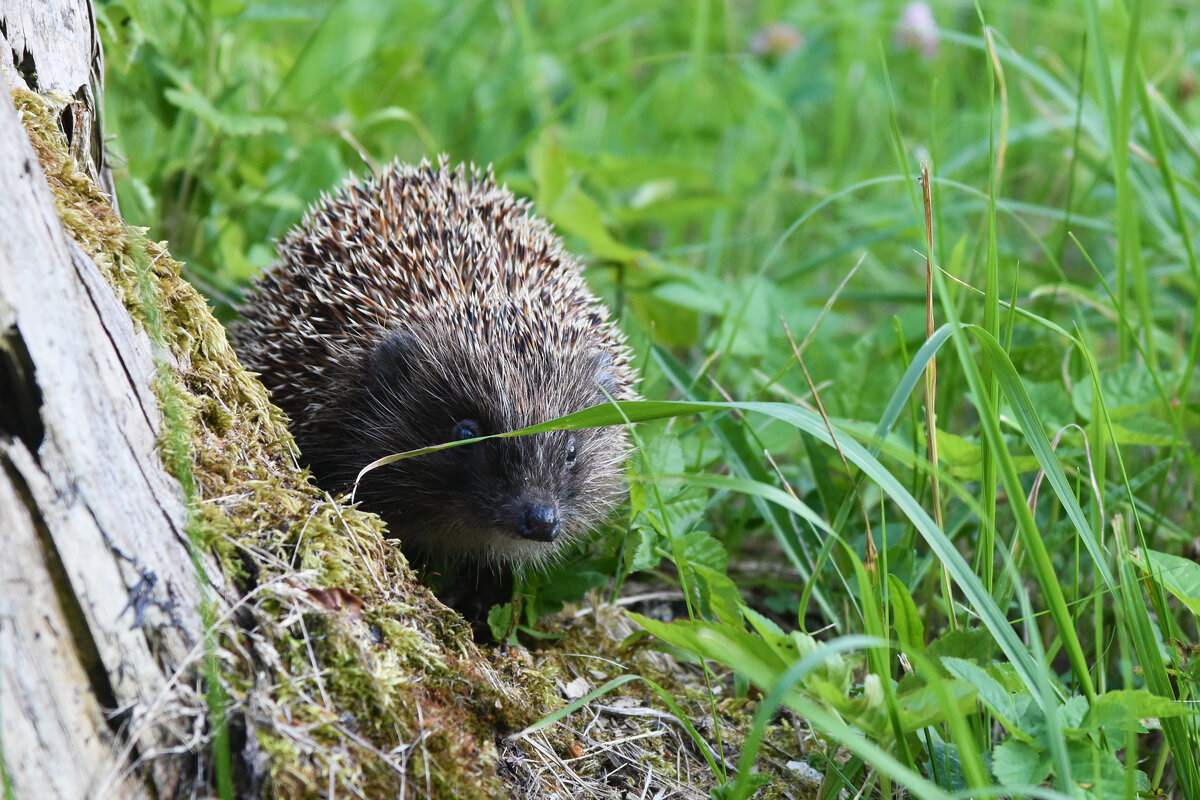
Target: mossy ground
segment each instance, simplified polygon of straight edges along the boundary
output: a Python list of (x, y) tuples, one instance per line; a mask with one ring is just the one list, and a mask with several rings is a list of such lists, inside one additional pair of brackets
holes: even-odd
[[(656, 715), (633, 714), (597, 728), (590, 720), (567, 721), (524, 740), (503, 739), (562, 705), (560, 686), (580, 675), (594, 685), (631, 667), (619, 644), (631, 628), (603, 615), (563, 616), (559, 622), (569, 634), (549, 652), (479, 649), (467, 625), (418, 582), (377, 517), (339, 503), (313, 486), (298, 465), (285, 419), (252, 373), (242, 367), (203, 298), (184, 278), (166, 246), (127, 226), (73, 159), (56, 120), (65, 102), (18, 89), (13, 95), (69, 232), (103, 271), (124, 304), (162, 352), (156, 389), (165, 415), (161, 445), (165, 466), (180, 480), (189, 503), (189, 532), (198, 551), (214, 555), (220, 574), (196, 577), (211, 582), (220, 600), (212, 617), (228, 716), (253, 735), (235, 756), (261, 775), (238, 778), (249, 785), (264, 778), (268, 794), (279, 797), (348, 796), (540, 797), (552, 792), (594, 797), (638, 788), (647, 779), (684, 796), (705, 796), (713, 778), (681, 732)], [(687, 692), (678, 682), (703, 686), (703, 673), (664, 658), (631, 660), (677, 694), (697, 719), (711, 713), (706, 693)], [(725, 700), (718, 714), (727, 747), (741, 741), (736, 729), (747, 724), (744, 701)]]

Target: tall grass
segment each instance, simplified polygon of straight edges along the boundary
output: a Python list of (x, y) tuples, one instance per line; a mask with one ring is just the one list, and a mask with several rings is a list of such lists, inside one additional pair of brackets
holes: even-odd
[[(1178, 5), (1081, 0), (975, 8), (938, 2), (927, 52), (895, 28), (904, 4), (575, 3), (268, 2), (115, 0), (98, 9), (109, 64), (108, 117), (125, 216), (166, 238), (222, 312), (316, 193), (369, 163), (436, 154), (491, 164), (590, 261), (589, 280), (614, 303), (641, 356), (645, 397), (687, 400), (691, 406), (627, 406), (630, 419), (678, 418), (640, 428), (630, 507), (617, 536), (580, 555), (571, 575), (628, 574), (671, 564), (694, 604), (691, 621), (645, 624), (660, 637), (741, 672), (766, 692), (742, 767), (780, 704), (802, 713), (825, 739), (827, 786), (942, 797), (952, 793), (1109, 797), (1155, 792), (1200, 799), (1200, 735), (1193, 709), (1200, 574), (1195, 558), (1196, 410), (1192, 381), (1200, 351), (1200, 269), (1191, 237), (1198, 215), (1197, 66), (1188, 46), (1200, 33), (1200, 18)], [(915, 176), (923, 159), (932, 162), (928, 223)], [(936, 396), (924, 398), (922, 370), (938, 354)], [(744, 768), (725, 792), (742, 797), (752, 786)], [(766, 551), (783, 567), (765, 570), (755, 556)], [(936, 411), (931, 432), (918, 408), (925, 401)], [(927, 304), (923, 282), (929, 261), (934, 299)]]

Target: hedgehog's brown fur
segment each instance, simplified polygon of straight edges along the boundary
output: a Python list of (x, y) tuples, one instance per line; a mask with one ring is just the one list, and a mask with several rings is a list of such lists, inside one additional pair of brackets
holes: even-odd
[[(288, 415), (302, 456), (323, 487), (339, 493), (375, 458), (459, 438), (522, 428), (602, 402), (634, 398), (636, 378), (623, 337), (581, 278), (580, 267), (547, 225), (488, 174), (461, 166), (451, 169), (444, 158), (436, 165), (391, 165), (369, 181), (349, 183), (320, 201), (279, 245), (279, 263), (256, 283), (233, 330), (240, 354)], [(620, 472), (628, 442), (621, 428), (602, 428), (486, 441), (405, 460), (368, 473), (357, 493), (366, 508), (380, 512), (409, 554), (518, 566), (539, 564), (602, 520), (623, 490)]]

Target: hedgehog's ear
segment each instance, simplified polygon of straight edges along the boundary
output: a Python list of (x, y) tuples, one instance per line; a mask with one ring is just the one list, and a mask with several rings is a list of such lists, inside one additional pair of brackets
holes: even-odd
[(611, 354), (601, 350), (593, 356), (592, 362), (596, 382), (607, 396), (615, 398), (617, 393), (617, 385), (615, 365)]
[(382, 338), (366, 358), (364, 365), (367, 376), (381, 383), (388, 384), (409, 379), (412, 372), (412, 359), (418, 348), (417, 339), (409, 333), (398, 331), (392, 331)]

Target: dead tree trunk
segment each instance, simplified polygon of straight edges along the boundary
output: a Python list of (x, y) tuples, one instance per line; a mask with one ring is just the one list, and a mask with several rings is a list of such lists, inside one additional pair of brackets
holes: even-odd
[(10, 95), (20, 88), (73, 100), (57, 119), (77, 163), (102, 187), (111, 188), (99, 126), (103, 62), (88, 0), (3, 0), (0, 4), (0, 315), (0, 768), (13, 797), (65, 798), (170, 795), (179, 781), (166, 769), (135, 777), (125, 771), (132, 758), (175, 744), (160, 725), (140, 725), (146, 714), (161, 714), (178, 687), (174, 671), (200, 638), (196, 583), (186, 545), (182, 493), (156, 450), (162, 414), (152, 388), (157, 366), (149, 337), (135, 323), (98, 267), (67, 234), (37, 155)]

